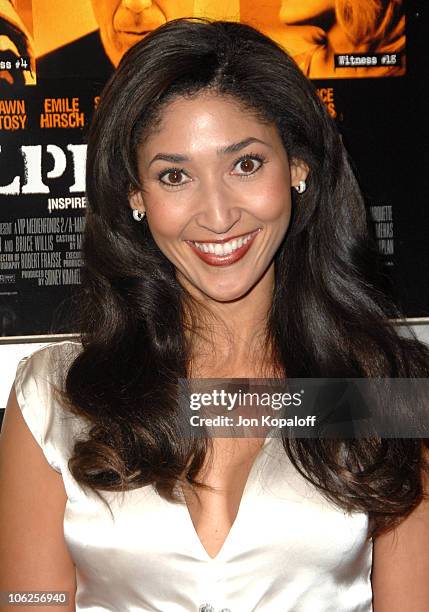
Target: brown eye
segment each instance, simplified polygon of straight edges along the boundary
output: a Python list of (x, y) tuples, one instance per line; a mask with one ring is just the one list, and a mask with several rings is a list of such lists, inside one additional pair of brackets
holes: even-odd
[(233, 174), (240, 176), (242, 178), (246, 178), (252, 176), (257, 173), (265, 161), (265, 160), (258, 155), (254, 154), (247, 156), (245, 156), (235, 162)]
[(255, 164), (253, 160), (249, 159), (247, 159), (240, 162), (240, 170), (246, 173), (252, 172), (255, 168)]
[(170, 182), (172, 184), (179, 184), (181, 181), (181, 173), (178, 171), (173, 171), (167, 174), (168, 182)]
[(182, 186), (191, 181), (190, 179), (182, 169), (178, 168), (171, 168), (159, 173), (158, 177), (161, 183), (168, 187)]

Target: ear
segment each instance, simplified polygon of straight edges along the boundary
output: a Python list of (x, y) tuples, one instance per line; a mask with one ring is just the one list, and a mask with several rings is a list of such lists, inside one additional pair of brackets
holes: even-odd
[(293, 158), (290, 163), (291, 183), (291, 187), (296, 187), (301, 180), (306, 180), (309, 173), (309, 168), (307, 164), (303, 161), (298, 159)]
[(130, 193), (128, 198), (129, 204), (132, 209), (136, 209), (143, 213), (145, 213), (146, 212), (143, 199), (142, 192), (140, 191), (134, 191)]

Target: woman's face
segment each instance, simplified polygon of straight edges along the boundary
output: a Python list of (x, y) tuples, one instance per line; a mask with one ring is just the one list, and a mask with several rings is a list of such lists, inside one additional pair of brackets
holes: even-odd
[(131, 195), (130, 206), (145, 211), (152, 235), (161, 251), (175, 266), (178, 280), (193, 294), (198, 293), (217, 301), (224, 302), (240, 298), (258, 283), (272, 264), (274, 255), (285, 235), (291, 217), (291, 183), (296, 184), (307, 175), (303, 164), (291, 166), (276, 127), (262, 123), (232, 99), (205, 93), (189, 98), (178, 98), (170, 103), (163, 112), (159, 126), (140, 146), (138, 152), (138, 168), (144, 191)]

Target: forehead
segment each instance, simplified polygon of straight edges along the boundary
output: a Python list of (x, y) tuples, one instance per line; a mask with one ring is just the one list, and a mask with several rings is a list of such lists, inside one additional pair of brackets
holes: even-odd
[(255, 109), (249, 108), (235, 98), (214, 93), (203, 92), (189, 97), (177, 97), (163, 107), (156, 123), (148, 133), (142, 144), (144, 148), (181, 146), (189, 149), (197, 148), (201, 145), (217, 147), (248, 137), (254, 137), (281, 141), (275, 125), (263, 119)]

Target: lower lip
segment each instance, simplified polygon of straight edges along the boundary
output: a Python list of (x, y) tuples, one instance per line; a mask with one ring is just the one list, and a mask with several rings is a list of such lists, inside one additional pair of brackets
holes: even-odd
[(139, 33), (120, 31), (116, 34), (121, 40), (131, 44), (134, 45), (147, 35), (151, 30), (150, 30)]
[(231, 253), (224, 255), (216, 255), (212, 253), (205, 253), (198, 249), (192, 242), (186, 241), (186, 242), (197, 255), (201, 259), (206, 263), (213, 266), (225, 266), (230, 265), (238, 261), (246, 254), (260, 230), (258, 230), (247, 242), (246, 244)]

